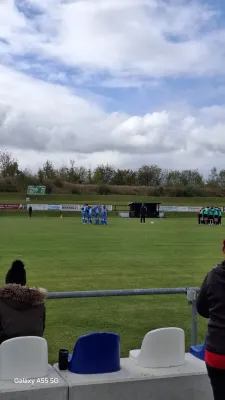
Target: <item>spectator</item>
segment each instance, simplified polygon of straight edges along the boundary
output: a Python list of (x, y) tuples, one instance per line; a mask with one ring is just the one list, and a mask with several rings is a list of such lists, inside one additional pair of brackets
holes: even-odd
[[(207, 336), (205, 343), (206, 348), (205, 353), (205, 360), (207, 369), (214, 395), (215, 400), (225, 400), (225, 321), (225, 260), (224, 260), (209, 272), (206, 276), (202, 284), (197, 300), (197, 312), (203, 317), (209, 319)], [(222, 251), (225, 255), (225, 241), (224, 239)]]
[(44, 301), (47, 296), (47, 292), (45, 289), (37, 288), (28, 288), (26, 285), (26, 271), (23, 262), (19, 260), (13, 262), (6, 276), (6, 285), (0, 288), (0, 343), (11, 338), (23, 336), (37, 336), (42, 337), (45, 329), (45, 308)]

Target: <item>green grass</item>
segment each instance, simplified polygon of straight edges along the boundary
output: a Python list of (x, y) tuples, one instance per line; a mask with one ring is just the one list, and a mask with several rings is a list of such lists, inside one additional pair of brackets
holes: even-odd
[[(28, 284), (47, 288), (50, 291), (63, 291), (174, 287), (199, 286), (206, 272), (210, 269), (221, 259), (220, 248), (224, 233), (224, 227), (212, 227), (197, 226), (196, 219), (174, 219), (156, 220), (154, 224), (139, 225), (139, 220), (112, 218), (107, 226), (82, 226), (79, 218), (19, 218), (9, 217), (1, 219), (0, 263), (1, 261), (0, 282), (4, 283), (4, 277), (12, 260), (19, 257), (26, 263)], [(81, 335), (94, 331), (114, 331), (121, 335), (121, 357), (127, 357), (130, 349), (139, 348), (143, 337), (149, 330), (165, 326), (177, 326), (185, 329), (187, 347), (190, 343), (191, 309), (187, 303), (185, 295), (169, 296), (158, 296), (153, 296), (59, 300), (47, 300), (47, 326), (45, 335), (49, 344), (49, 359), (51, 363), (56, 361), (59, 348), (67, 348), (71, 351), (77, 338)], [(203, 340), (206, 330), (206, 323), (201, 320), (199, 328), (199, 341)]]
[[(206, 197), (159, 197), (143, 196), (121, 195), (74, 195), (51, 195), (41, 196), (37, 198), (31, 198), (31, 202), (36, 203), (63, 204), (67, 204), (73, 203), (80, 204), (87, 202), (91, 204), (98, 203), (118, 205), (126, 205), (132, 201), (137, 202), (158, 202), (163, 205), (192, 206), (212, 205), (225, 206), (225, 199), (220, 197), (219, 198), (213, 197), (212, 198)], [(26, 194), (20, 193), (0, 193), (0, 203), (4, 204), (5, 203), (24, 203), (26, 198)]]

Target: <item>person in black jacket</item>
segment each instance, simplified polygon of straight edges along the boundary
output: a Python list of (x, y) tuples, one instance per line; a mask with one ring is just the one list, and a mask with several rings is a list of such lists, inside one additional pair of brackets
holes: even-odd
[(29, 213), (30, 219), (32, 216), (32, 210), (33, 212), (32, 206), (29, 206)]
[(45, 300), (47, 297), (47, 290), (40, 288), (32, 288), (26, 286), (26, 272), (24, 264), (21, 260), (17, 260), (12, 263), (11, 267), (7, 273), (5, 280), (5, 285), (0, 287), (0, 344), (9, 339), (22, 336), (34, 336), (43, 337), (46, 321), (46, 315)]
[(147, 208), (145, 204), (143, 203), (140, 209), (140, 220), (141, 224), (143, 221), (145, 224), (145, 220), (147, 215)]
[[(208, 323), (208, 330), (205, 343), (205, 360), (208, 373), (211, 383), (215, 400), (225, 400), (225, 260), (224, 260), (210, 271), (207, 274), (202, 284), (197, 300), (197, 310), (199, 315), (209, 320)], [(225, 241), (224, 239), (222, 251), (225, 255)]]

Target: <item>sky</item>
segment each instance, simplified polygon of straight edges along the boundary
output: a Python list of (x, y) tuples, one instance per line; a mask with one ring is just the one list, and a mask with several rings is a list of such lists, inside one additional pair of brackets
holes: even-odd
[(10, 151), (18, 158), (21, 167), (34, 170), (49, 158), (56, 167), (74, 158), (75, 164), (93, 168), (102, 163), (108, 163), (120, 168), (137, 168), (144, 164), (156, 164), (164, 168), (184, 169), (197, 168), (204, 173), (214, 166), (224, 168), (225, 139), (225, 0), (53, 0), (0, 0), (0, 149)]

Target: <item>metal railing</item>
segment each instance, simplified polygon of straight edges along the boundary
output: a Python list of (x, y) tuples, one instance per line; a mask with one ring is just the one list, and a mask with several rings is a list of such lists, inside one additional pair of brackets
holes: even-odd
[(59, 299), (80, 298), (103, 297), (117, 297), (132, 296), (155, 295), (169, 295), (186, 294), (188, 303), (191, 307), (191, 345), (197, 345), (197, 332), (198, 328), (197, 323), (197, 311), (196, 307), (197, 293), (199, 292), (199, 288), (187, 288), (165, 288), (145, 289), (111, 290), (89, 291), (65, 292), (52, 292), (48, 294), (48, 299)]

